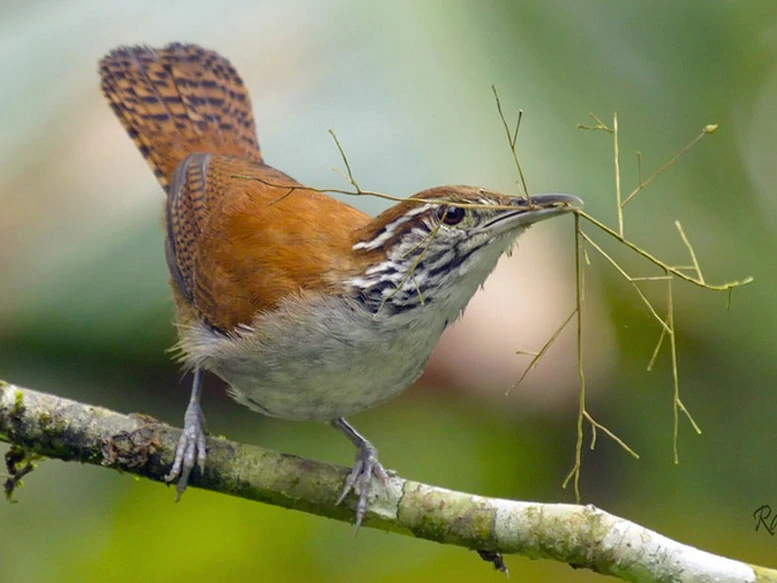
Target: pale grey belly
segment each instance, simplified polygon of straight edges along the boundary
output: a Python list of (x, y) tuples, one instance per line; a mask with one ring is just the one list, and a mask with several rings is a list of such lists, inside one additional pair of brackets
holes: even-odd
[[(399, 314), (388, 318), (375, 318), (357, 305), (340, 301), (327, 309), (276, 311), (271, 320), (258, 318), (252, 331), (235, 338), (219, 337), (212, 332), (199, 329), (181, 342), (185, 352), (198, 364), (218, 375), (230, 385), (229, 394), (240, 403), (266, 415), (285, 419), (308, 420), (327, 420), (350, 415), (381, 404), (397, 396), (419, 377), (446, 323), (433, 309), (428, 311), (429, 318)], [(199, 348), (204, 357), (195, 357)]]
[(229, 393), (238, 402), (266, 415), (286, 419), (309, 420), (327, 420), (350, 415), (379, 405), (395, 397), (411, 385), (422, 372), (429, 355), (399, 358), (381, 351), (367, 350), (360, 351), (358, 345), (342, 350), (338, 356), (332, 351), (328, 357), (322, 357), (316, 350), (298, 353), (282, 366), (262, 365), (257, 362), (245, 367), (232, 362), (221, 362), (212, 367), (212, 371), (225, 380), (230, 386)]

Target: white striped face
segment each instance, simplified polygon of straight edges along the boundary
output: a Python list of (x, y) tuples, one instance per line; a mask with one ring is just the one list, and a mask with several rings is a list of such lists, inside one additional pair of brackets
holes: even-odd
[[(380, 259), (366, 270), (362, 276), (351, 279), (348, 283), (372, 312), (387, 310), (392, 313), (402, 312), (425, 304), (439, 304), (442, 289), (455, 287), (472, 272), (474, 280), (463, 287), (473, 292), (485, 280), (499, 256), (511, 246), (518, 232), (496, 239), (480, 228), (505, 210), (453, 207), (445, 204), (446, 199), (439, 198), (426, 204), (420, 204), (407, 208), (404, 213), (391, 219), (373, 233), (371, 238), (356, 242), (353, 247), (354, 251), (372, 253)], [(503, 198), (495, 200), (479, 196), (466, 200), (450, 197), (447, 202), (487, 205), (506, 204)], [(462, 304), (450, 307), (458, 314), (472, 295), (468, 293)], [(491, 245), (498, 239), (502, 241), (502, 245)]]
[(354, 252), (367, 254), (374, 260), (363, 274), (346, 282), (355, 294), (374, 314), (385, 309), (394, 314), (429, 304), (447, 303), (446, 309), (457, 312), (463, 309), (478, 286), (482, 285), (494, 267), (500, 255), (510, 250), (518, 236), (535, 222), (569, 212), (581, 204), (579, 199), (566, 195), (535, 195), (531, 201), (521, 198), (513, 198), (471, 187), (443, 187), (415, 195), (414, 199), (423, 198), (425, 202), (403, 202), (384, 213), (367, 226), (353, 247)]

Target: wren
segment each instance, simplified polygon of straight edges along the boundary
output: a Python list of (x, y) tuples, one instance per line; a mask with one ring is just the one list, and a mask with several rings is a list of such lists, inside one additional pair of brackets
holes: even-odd
[(441, 186), (420, 192), (373, 218), (344, 203), (308, 188), (265, 163), (258, 143), (249, 95), (240, 77), (226, 59), (197, 45), (173, 43), (159, 50), (142, 46), (116, 48), (101, 60), (99, 68), (105, 97), (165, 189), (165, 255), (171, 278), (181, 358), (194, 379), (183, 431), (167, 481), (177, 481), (178, 496), (184, 491), (195, 466), (205, 469), (206, 445), (200, 398), (202, 373), (207, 370), (224, 379), (234, 400), (264, 415), (283, 419), (325, 421), (346, 435), (357, 448), (356, 461), (345, 482), (338, 504), (351, 491), (358, 493), (355, 521), (359, 526), (367, 509), (375, 476), (385, 484), (387, 475), (377, 458), (377, 450), (343, 418), (382, 404), (400, 394), (420, 376), (443, 330), (455, 321), (504, 253), (510, 250), (521, 233), (538, 221), (572, 212), (583, 203), (575, 196), (555, 194), (512, 197), (473, 186)]

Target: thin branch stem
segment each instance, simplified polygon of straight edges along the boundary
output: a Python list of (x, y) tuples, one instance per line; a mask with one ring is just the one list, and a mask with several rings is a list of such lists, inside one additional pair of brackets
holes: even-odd
[(613, 113), (613, 129), (612, 133), (613, 137), (614, 168), (616, 197), (616, 202), (618, 225), (618, 233), (622, 238), (624, 235), (624, 219), (622, 199), (620, 165), (618, 123), (617, 113)]
[(519, 109), (518, 117), (514, 133), (512, 133), (506, 119), (495, 84), (491, 86), (496, 102), (498, 113), (502, 122), (508, 141), (516, 169), (518, 173), (524, 197), (531, 202), (529, 191), (524, 173), (518, 157), (516, 146), (520, 124), (523, 115), (523, 111)]
[[(267, 204), (273, 205), (288, 197), (292, 193), (299, 190), (327, 194), (340, 194), (350, 196), (370, 196), (394, 202), (414, 202), (424, 204), (431, 204), (444, 205), (469, 209), (506, 210), (515, 210), (515, 206), (457, 202), (445, 199), (438, 200), (429, 198), (399, 197), (381, 192), (361, 189), (353, 191), (330, 188), (318, 188), (296, 184), (278, 183), (256, 176), (240, 174), (232, 174), (231, 178), (259, 182), (272, 188), (283, 189), (289, 191)], [(482, 192), (487, 193), (502, 194), (484, 188)], [(532, 206), (527, 206), (526, 210), (531, 210)], [(342, 175), (348, 180), (347, 174)]]
[(706, 283), (698, 279), (691, 277), (674, 267), (668, 265), (643, 249), (621, 236), (615, 231), (585, 212), (581, 210), (574, 210), (575, 214), (581, 216), (601, 230), (617, 240), (621, 243), (663, 270), (691, 284), (707, 289), (715, 291), (727, 291), (734, 288), (743, 286), (752, 282), (753, 278), (749, 277), (739, 280), (717, 285)]
[[(619, 264), (585, 233), (581, 230), (581, 236), (609, 262), (623, 278), (633, 285), (639, 297), (647, 307), (652, 315), (664, 329), (668, 330), (667, 323), (658, 314), (651, 302), (645, 295), (637, 283), (637, 278), (633, 278), (627, 274)], [(662, 277), (661, 279), (666, 279)]]
[(662, 328), (660, 335), (646, 369), (650, 373), (654, 367), (661, 348), (663, 343), (664, 339), (668, 333), (668, 328)]
[(575, 314), (577, 318), (577, 364), (580, 387), (579, 392), (579, 407), (576, 430), (575, 460), (572, 468), (562, 484), (562, 488), (566, 488), (571, 480), (574, 480), (574, 490), (576, 501), (580, 502), (580, 477), (582, 465), (583, 433), (583, 423), (586, 412), (586, 394), (585, 375), (583, 365), (582, 318), (583, 284), (583, 267), (581, 263), (581, 250), (582, 240), (579, 216), (575, 213), (575, 259), (576, 297)]
[(543, 345), (538, 352), (534, 352), (518, 351), (518, 354), (530, 355), (534, 357), (527, 366), (519, 379), (506, 391), (505, 396), (508, 396), (512, 391), (514, 389), (518, 387), (528, 374), (539, 362), (543, 358), (547, 351), (555, 342), (563, 331), (568, 325), (576, 314), (576, 310), (574, 310), (555, 331), (547, 341)]
[[(627, 444), (613, 432), (605, 426), (594, 419), (587, 410), (584, 413), (585, 418), (594, 428), (602, 431), (631, 455), (636, 459), (640, 459), (640, 456)], [(595, 446), (595, 440), (593, 440), (590, 449), (593, 450)]]
[(335, 143), (337, 149), (346, 167), (347, 174), (346, 178), (351, 185), (355, 188), (358, 193), (362, 193), (363, 192), (356, 180), (354, 176), (347, 157), (341, 144), (336, 134), (332, 128), (329, 128), (328, 131)]
[[(688, 151), (700, 141), (703, 137), (716, 131), (718, 126), (714, 123), (706, 126), (696, 137), (683, 148), (669, 161), (657, 170), (649, 177), (644, 181), (640, 180), (638, 185), (626, 198), (622, 204), (623, 208), (627, 204), (651, 183), (660, 175), (671, 167)], [(641, 173), (641, 165), (640, 167), (640, 175)]]
[(693, 264), (692, 268), (681, 267), (677, 267), (677, 269), (693, 269), (696, 273), (697, 279), (703, 284), (705, 283), (703, 275), (694, 249), (686, 235), (679, 220), (675, 220), (675, 225), (690, 255)]

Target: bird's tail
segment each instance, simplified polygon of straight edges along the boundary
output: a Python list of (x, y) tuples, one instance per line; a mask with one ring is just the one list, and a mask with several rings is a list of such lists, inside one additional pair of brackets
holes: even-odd
[(123, 125), (153, 170), (163, 187), (167, 187), (178, 164), (191, 153), (228, 155), (262, 161), (248, 92), (238, 74), (228, 61), (216, 53), (192, 44), (172, 43), (161, 50), (142, 46), (116, 48), (102, 59), (99, 65), (103, 92)]

